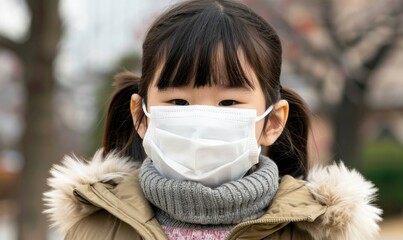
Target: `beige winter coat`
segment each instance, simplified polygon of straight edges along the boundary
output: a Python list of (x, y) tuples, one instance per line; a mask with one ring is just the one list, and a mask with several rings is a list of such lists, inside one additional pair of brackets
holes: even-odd
[[(128, 159), (109, 154), (104, 160), (99, 150), (89, 162), (66, 156), (61, 165), (56, 165), (51, 171), (52, 177), (48, 181), (52, 189), (45, 194), (46, 210), (54, 226), (58, 228), (66, 239), (84, 239), (88, 240), (103, 239), (112, 240), (141, 239), (158, 240), (167, 238), (162, 228), (155, 218), (152, 208), (144, 196), (139, 183), (139, 168)], [(240, 223), (232, 229), (227, 239), (265, 239), (320, 240), (324, 239), (335, 240), (366, 240), (377, 239), (381, 210), (371, 205), (376, 190), (372, 184), (364, 180), (360, 174), (355, 171), (350, 171), (341, 164), (312, 170), (307, 181), (297, 180), (289, 176), (282, 177), (279, 189), (267, 212), (259, 219)]]

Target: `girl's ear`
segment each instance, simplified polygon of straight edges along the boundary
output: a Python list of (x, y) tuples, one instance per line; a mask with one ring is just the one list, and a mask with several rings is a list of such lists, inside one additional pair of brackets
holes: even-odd
[(276, 103), (272, 113), (271, 112), (270, 117), (264, 129), (264, 133), (262, 135), (259, 140), (259, 145), (270, 146), (276, 141), (283, 131), (288, 118), (289, 109), (289, 105), (287, 101), (285, 100), (280, 100), (280, 101)]
[(144, 116), (140, 123), (139, 121), (143, 113), (142, 106), (142, 99), (138, 94), (134, 94), (131, 96), (130, 107), (131, 113), (133, 121), (134, 126), (137, 131), (137, 132), (142, 139), (144, 138), (145, 133), (147, 129), (147, 118), (145, 117)]

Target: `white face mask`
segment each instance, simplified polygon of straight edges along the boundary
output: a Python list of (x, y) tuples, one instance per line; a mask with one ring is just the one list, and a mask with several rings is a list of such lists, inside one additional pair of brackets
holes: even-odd
[(227, 108), (202, 105), (178, 106), (151, 106), (149, 114), (143, 102), (143, 111), (150, 120), (143, 141), (143, 145), (146, 153), (153, 161), (157, 171), (169, 179), (186, 180), (196, 181), (206, 186), (215, 187), (227, 182), (241, 178), (254, 165), (258, 163), (260, 151), (255, 134), (255, 124), (269, 114), (273, 108), (273, 104), (260, 116), (256, 118), (256, 109)]

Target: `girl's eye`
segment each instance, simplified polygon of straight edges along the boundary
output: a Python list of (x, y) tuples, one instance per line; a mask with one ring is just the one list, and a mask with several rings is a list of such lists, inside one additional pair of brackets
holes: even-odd
[(182, 99), (174, 99), (170, 101), (171, 104), (176, 105), (182, 106), (186, 105), (190, 105), (189, 104), (186, 100)]
[(238, 102), (234, 100), (224, 100), (220, 102), (219, 105), (220, 106), (231, 106), (237, 104)]

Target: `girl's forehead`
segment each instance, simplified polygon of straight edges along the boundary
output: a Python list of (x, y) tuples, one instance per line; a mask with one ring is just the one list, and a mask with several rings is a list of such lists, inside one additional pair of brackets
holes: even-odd
[[(224, 55), (222, 45), (219, 45), (212, 58), (208, 67), (203, 68), (198, 65), (197, 61), (192, 65), (192, 69), (186, 68), (185, 70), (182, 65), (186, 65), (186, 63), (178, 62), (175, 66), (170, 65), (172, 69), (166, 69), (169, 64), (166, 59), (162, 59), (157, 64), (150, 86), (154, 86), (161, 89), (161, 82), (170, 81), (162, 88), (169, 87), (180, 87), (191, 86), (195, 87), (212, 86), (223, 88), (237, 88), (241, 87), (248, 88), (254, 88), (259, 82), (255, 71), (248, 62), (242, 49), (238, 48), (236, 55), (236, 59), (228, 63), (228, 59)], [(208, 76), (209, 79), (200, 79), (198, 74), (201, 72), (204, 73), (208, 70), (209, 74), (204, 74), (204, 76)], [(170, 73), (171, 80), (164, 79), (164, 71)], [(186, 74), (182, 74), (178, 71), (186, 71)], [(187, 79), (178, 79), (184, 77), (182, 76), (187, 76)]]

